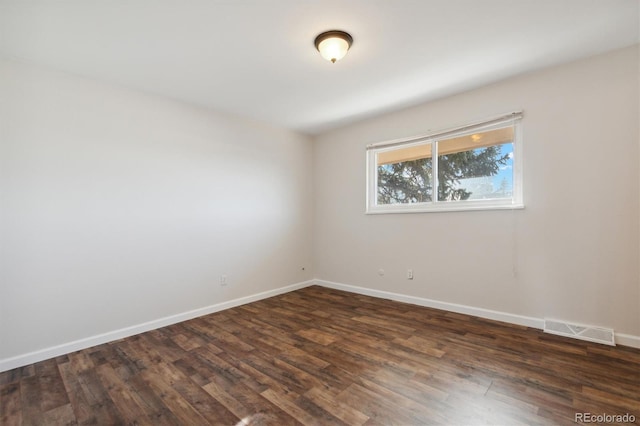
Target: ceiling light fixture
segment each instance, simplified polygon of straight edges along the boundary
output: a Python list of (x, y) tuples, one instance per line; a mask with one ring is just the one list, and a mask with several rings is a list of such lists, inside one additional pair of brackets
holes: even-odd
[(351, 35), (343, 31), (337, 30), (332, 30), (319, 34), (315, 39), (314, 45), (320, 53), (322, 57), (334, 63), (344, 57), (353, 42), (353, 39)]

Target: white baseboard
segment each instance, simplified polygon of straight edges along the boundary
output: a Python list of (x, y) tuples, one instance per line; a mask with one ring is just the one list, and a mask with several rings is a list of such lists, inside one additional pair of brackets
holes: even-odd
[[(0, 360), (0, 372), (9, 370), (80, 350), (131, 336), (205, 315), (217, 312), (293, 291), (313, 285), (317, 285), (358, 294), (387, 299), (489, 319), (533, 328), (544, 329), (544, 319), (531, 317), (440, 301), (413, 296), (322, 280), (314, 279), (236, 299), (124, 328), (24, 354)], [(618, 345), (640, 348), (640, 337), (616, 332), (615, 341)]]
[(303, 288), (314, 284), (315, 280), (310, 280), (291, 285), (220, 303), (132, 326), (89, 337), (28, 353), (0, 360), (0, 372), (6, 371), (76, 351), (81, 350), (163, 327), (202, 316), (275, 296)]
[(542, 319), (535, 318), (501, 312), (452, 303), (438, 301), (419, 297), (384, 291), (321, 280), (315, 280), (314, 283), (321, 286), (369, 296), (388, 299), (401, 302), (453, 312), (470, 315), (493, 320), (530, 327), (542, 329), (544, 324)]
[[(316, 279), (313, 284), (325, 287), (369, 296), (388, 299), (401, 302), (409, 303), (421, 306), (444, 310), (519, 325), (540, 329), (544, 329), (544, 319), (540, 318), (530, 317), (514, 314), (440, 301), (379, 290)], [(637, 348), (640, 348), (640, 337), (621, 333), (615, 333), (615, 340), (616, 344)]]
[(627, 334), (619, 333), (615, 333), (615, 343), (621, 345), (640, 349), (640, 336), (635, 336)]

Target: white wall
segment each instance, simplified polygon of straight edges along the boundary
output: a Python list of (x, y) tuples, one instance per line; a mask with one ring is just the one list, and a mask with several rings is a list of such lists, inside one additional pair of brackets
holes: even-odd
[[(10, 61), (2, 61), (0, 71), (0, 361), (17, 356), (202, 307), (308, 280), (313, 277), (311, 252), (312, 212), (312, 144), (307, 137), (191, 106)], [(219, 286), (219, 275), (229, 274), (230, 286)]]
[[(315, 198), (314, 259), (317, 279), (536, 318), (548, 317), (613, 328), (618, 332), (640, 337), (639, 230), (639, 211), (638, 46), (514, 78), (497, 84), (366, 121), (321, 136), (314, 142)], [(369, 143), (411, 136), (523, 108), (525, 210), (383, 215), (365, 215), (365, 146)], [(414, 269), (414, 281), (405, 278), (406, 268)], [(387, 272), (382, 278), (376, 274), (379, 267)]]

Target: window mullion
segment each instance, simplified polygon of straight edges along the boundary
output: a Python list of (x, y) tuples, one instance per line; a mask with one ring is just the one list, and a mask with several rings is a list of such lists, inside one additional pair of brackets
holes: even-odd
[(432, 142), (432, 200), (432, 204), (436, 204), (438, 195), (438, 163), (437, 150), (438, 140)]

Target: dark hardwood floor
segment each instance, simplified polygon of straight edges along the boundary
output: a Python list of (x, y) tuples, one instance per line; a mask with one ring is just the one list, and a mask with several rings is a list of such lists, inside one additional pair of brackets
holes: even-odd
[(640, 350), (622, 347), (611, 347), (566, 339), (522, 327), (318, 287), (308, 288), (5, 372), (0, 374), (1, 425), (128, 424), (170, 425), (345, 424), (353, 425), (482, 424), (574, 424), (576, 412), (597, 415), (634, 415), (636, 424), (640, 423)]

